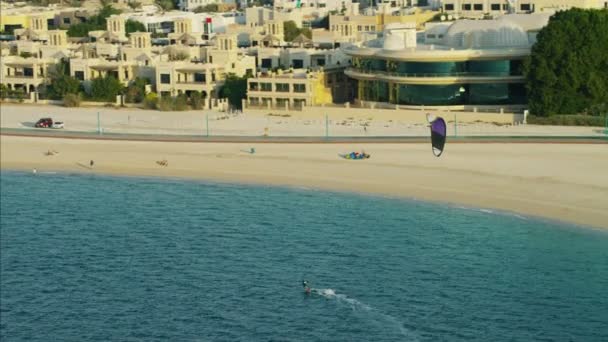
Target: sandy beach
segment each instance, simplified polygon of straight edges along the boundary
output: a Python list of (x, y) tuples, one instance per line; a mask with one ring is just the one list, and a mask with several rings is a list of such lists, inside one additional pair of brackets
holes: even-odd
[[(51, 171), (85, 172), (102, 174), (170, 177), (255, 184), (263, 184), (366, 193), (450, 203), (478, 208), (493, 208), (526, 215), (537, 216), (601, 228), (608, 228), (608, 149), (606, 145), (532, 144), (451, 144), (441, 158), (433, 157), (428, 144), (371, 144), (354, 146), (350, 144), (260, 144), (254, 146), (236, 143), (184, 143), (86, 140), (19, 137), (2, 135), (1, 140), (1, 167), (5, 170), (31, 170), (36, 168), (39, 174)], [(369, 160), (351, 161), (339, 158), (338, 154), (362, 149), (373, 156)], [(247, 153), (251, 147), (256, 147), (256, 154)], [(161, 160), (167, 160), (167, 166), (158, 165)], [(93, 169), (89, 167), (90, 159), (95, 161)], [(58, 152), (52, 155), (45, 155), (49, 150)]]

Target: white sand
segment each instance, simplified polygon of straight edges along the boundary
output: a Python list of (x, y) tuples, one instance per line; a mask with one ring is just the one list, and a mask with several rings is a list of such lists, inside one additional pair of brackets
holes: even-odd
[[(378, 144), (358, 145), (326, 144), (255, 144), (257, 152), (252, 155), (241, 151), (249, 149), (252, 145), (224, 143), (180, 143), (113, 141), (36, 138), (1, 136), (1, 169), (74, 171), (110, 174), (170, 177), (294, 186), (369, 193), (454, 203), (481, 208), (496, 208), (523, 214), (541, 216), (589, 226), (608, 228), (608, 149), (607, 145), (497, 144), (450, 144), (441, 158), (433, 157), (429, 144)], [(337, 154), (361, 149), (373, 155), (369, 160), (351, 161), (339, 158)], [(168, 159), (168, 167), (158, 166), (156, 160)], [(43, 155), (48, 149), (59, 151), (55, 156)], [(91, 171), (87, 166), (92, 158), (96, 166)]]

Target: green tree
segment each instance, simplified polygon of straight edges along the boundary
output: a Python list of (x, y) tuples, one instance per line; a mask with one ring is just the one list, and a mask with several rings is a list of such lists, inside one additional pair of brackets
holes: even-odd
[(49, 97), (53, 99), (59, 100), (63, 99), (65, 95), (70, 94), (78, 94), (80, 90), (80, 81), (73, 77), (68, 75), (61, 74), (55, 78), (51, 78), (51, 82), (47, 90)]
[(531, 54), (524, 63), (524, 72), (528, 94), (529, 107), (532, 114), (540, 116), (548, 116), (558, 114), (592, 113), (608, 102), (608, 10), (586, 10), (574, 8), (566, 11), (561, 11), (552, 16), (547, 26), (539, 32), (536, 43), (533, 47)]
[(284, 27), (284, 37), (285, 41), (290, 42), (300, 34), (300, 30), (296, 25), (294, 21), (286, 21), (283, 23)]
[(89, 95), (92, 99), (100, 101), (115, 102), (116, 96), (121, 94), (124, 88), (123, 84), (117, 79), (111, 75), (106, 75), (105, 77), (101, 77), (97, 78), (92, 81), (91, 87)]
[(233, 73), (229, 73), (226, 78), (222, 87), (220, 91), (220, 97), (228, 99), (229, 104), (239, 109), (242, 109), (242, 100), (246, 98), (247, 88), (247, 79), (252, 76), (248, 74), (242, 77), (237, 76)]
[(59, 100), (63, 99), (66, 94), (78, 94), (80, 90), (80, 81), (70, 75), (70, 65), (68, 59), (63, 59), (54, 67), (49, 70), (49, 83), (47, 87), (47, 94), (52, 99)]
[(145, 25), (140, 22), (129, 19), (130, 20), (127, 20), (125, 24), (125, 28), (127, 35), (134, 32), (145, 32), (147, 31)]
[(115, 14), (119, 14), (122, 12), (108, 5), (104, 5), (97, 15), (92, 16), (85, 22), (73, 25), (69, 27), (67, 34), (70, 37), (84, 37), (88, 36), (89, 31), (102, 30), (106, 30), (107, 18)]
[(312, 39), (312, 32), (307, 28), (303, 28), (301, 29), (297, 27), (294, 21), (286, 21), (283, 23), (284, 27), (284, 33), (285, 41), (289, 42), (291, 41), (301, 34), (303, 34), (307, 37)]

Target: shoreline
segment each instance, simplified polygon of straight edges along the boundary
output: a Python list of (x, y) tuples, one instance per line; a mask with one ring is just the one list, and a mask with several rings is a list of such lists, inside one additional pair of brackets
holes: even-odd
[[(600, 145), (500, 144), (457, 144), (448, 146), (447, 154), (436, 159), (426, 144), (296, 144), (266, 143), (258, 147), (255, 155), (244, 153), (251, 146), (240, 143), (221, 143), (114, 141), (19, 137), (1, 135), (1, 169), (31, 172), (34, 167), (40, 171), (95, 173), (104, 175), (173, 178), (228, 183), (281, 186), (334, 191), (365, 195), (375, 195), (483, 209), (496, 209), (505, 212), (598, 228), (608, 228), (608, 182), (602, 171), (608, 169), (608, 149)], [(349, 161), (337, 157), (337, 153), (363, 149), (373, 157), (364, 161)], [(44, 152), (50, 149), (60, 151), (56, 156), (45, 156)], [(167, 167), (160, 166), (154, 162), (163, 159), (170, 161)], [(93, 170), (85, 169), (91, 159), (96, 161)]]
[[(597, 230), (607, 232), (608, 227), (600, 227), (582, 223), (576, 223), (557, 218), (528, 213), (520, 213), (501, 208), (467, 205), (457, 201), (437, 200), (426, 199), (403, 195), (396, 195), (383, 192), (360, 192), (352, 190), (292, 184), (276, 184), (265, 182), (241, 181), (183, 176), (163, 175), (151, 175), (116, 172), (98, 172), (92, 173), (84, 170), (66, 169), (51, 169), (37, 170), (37, 175), (62, 175), (66, 176), (75, 175), (81, 176), (90, 175), (105, 177), (128, 178), (146, 179), (162, 181), (172, 181), (195, 182), (203, 184), (224, 185), (228, 186), (233, 185), (259, 187), (269, 187), (299, 191), (318, 191), (338, 194), (362, 196), (373, 198), (417, 202), (479, 212), (504, 216), (514, 216), (524, 220), (530, 219), (538, 221), (549, 222), (560, 225), (573, 225), (578, 228)], [(27, 174), (31, 174), (33, 170), (25, 168), (0, 168), (0, 171)]]

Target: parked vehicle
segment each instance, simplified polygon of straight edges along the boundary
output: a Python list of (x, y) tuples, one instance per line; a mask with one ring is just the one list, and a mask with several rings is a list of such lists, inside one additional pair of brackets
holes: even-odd
[(53, 120), (50, 118), (42, 118), (38, 120), (35, 125), (36, 128), (50, 128), (53, 124)]
[(52, 118), (41, 118), (35, 123), (35, 127), (38, 128), (49, 128), (60, 129), (64, 128), (64, 123), (62, 122), (53, 122)]

